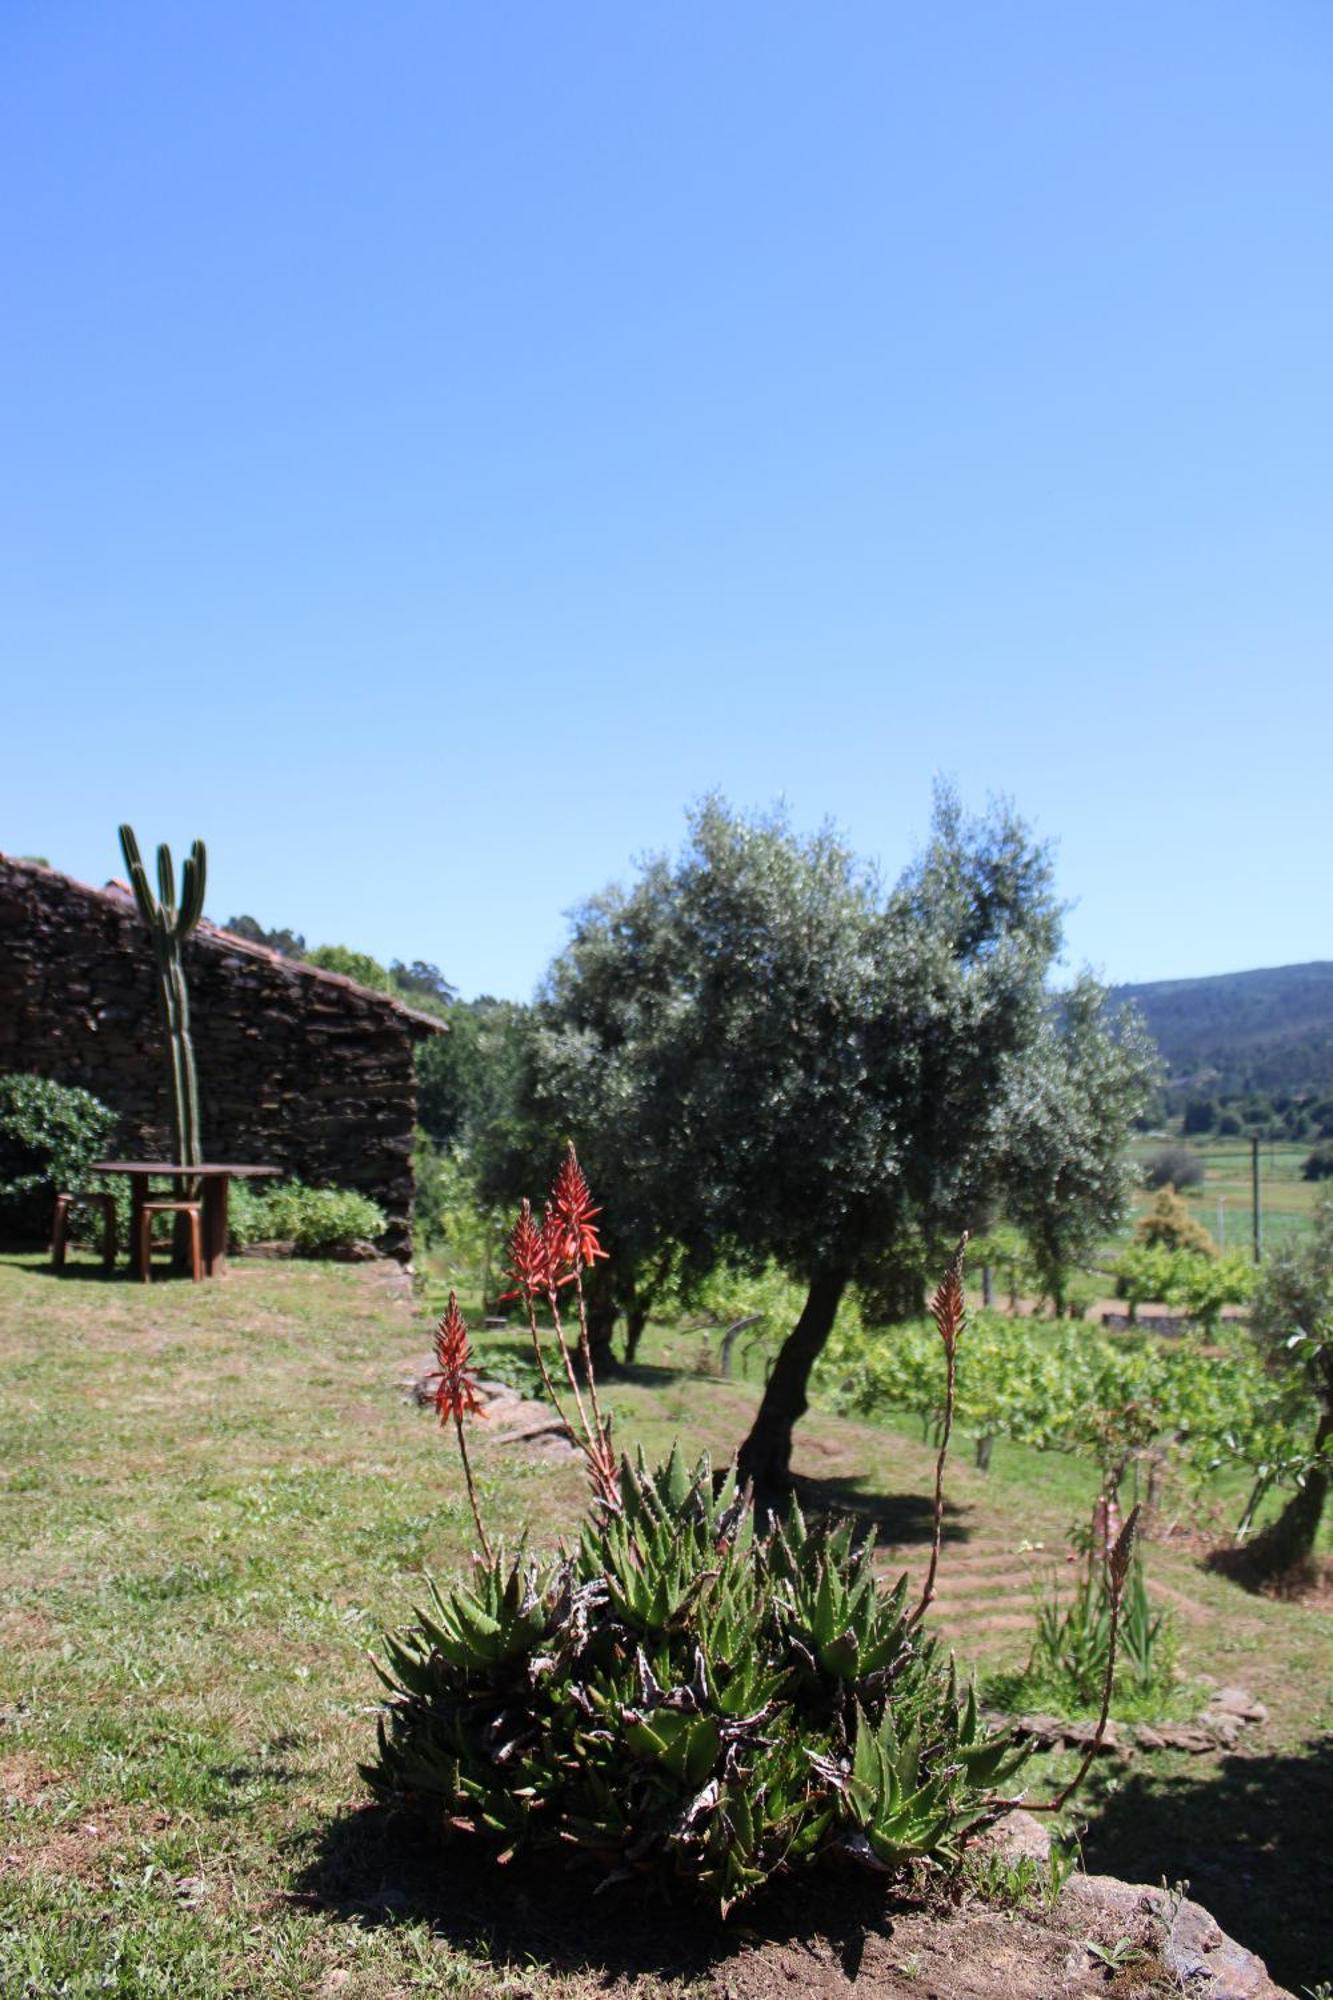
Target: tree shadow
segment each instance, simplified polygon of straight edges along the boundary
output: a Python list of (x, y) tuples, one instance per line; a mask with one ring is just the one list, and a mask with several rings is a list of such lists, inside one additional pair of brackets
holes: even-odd
[(916, 1906), (906, 1896), (891, 1906), (882, 1882), (859, 1871), (802, 1880), (799, 1895), (770, 1889), (745, 1904), (743, 1926), (725, 1923), (692, 1901), (639, 1880), (600, 1891), (590, 1869), (546, 1860), (500, 1866), (489, 1852), (461, 1842), (446, 1842), (411, 1813), (376, 1803), (346, 1811), (312, 1836), (299, 1836), (290, 1844), (299, 1862), (292, 1900), (367, 1930), (421, 1921), (450, 1946), (508, 1968), (529, 1969), (535, 1960), (552, 1971), (593, 1975), (607, 1981), (644, 1974), (673, 1979), (701, 1978), (738, 1953), (768, 1942), (799, 1946), (812, 1954), (821, 1942), (836, 1955), (849, 1977), (856, 1977), (869, 1937), (891, 1937), (893, 1910)]
[(614, 1359), (609, 1364), (603, 1363), (598, 1372), (598, 1380), (653, 1389), (675, 1384), (683, 1379), (705, 1383), (716, 1382), (721, 1386), (722, 1378), (708, 1376), (687, 1362), (677, 1366), (654, 1362), (627, 1361)]
[[(851, 1517), (863, 1527), (876, 1545), (929, 1545), (933, 1537), (934, 1513), (930, 1496), (914, 1493), (882, 1493), (864, 1490), (863, 1481), (855, 1476), (814, 1477), (796, 1474), (791, 1483), (803, 1512), (808, 1516)], [(972, 1531), (965, 1523), (964, 1510), (945, 1499), (942, 1542), (945, 1547), (969, 1541)]]
[(1316, 1554), (1275, 1568), (1258, 1538), (1253, 1542), (1234, 1544), (1211, 1550), (1203, 1558), (1203, 1569), (1222, 1577), (1251, 1594), (1286, 1602), (1302, 1602), (1326, 1597), (1333, 1586), (1333, 1562)]
[(1137, 1769), (1101, 1802), (1082, 1840), (1085, 1867), (1139, 1881), (1189, 1881), (1191, 1893), (1229, 1934), (1264, 1958), (1274, 1979), (1294, 1990), (1328, 1977), (1333, 1966), (1333, 1898), (1330, 1894), (1328, 1832), (1333, 1823), (1333, 1734), (1314, 1738), (1297, 1754), (1229, 1755), (1200, 1775), (1187, 1771), (1160, 1775), (1147, 1768)]

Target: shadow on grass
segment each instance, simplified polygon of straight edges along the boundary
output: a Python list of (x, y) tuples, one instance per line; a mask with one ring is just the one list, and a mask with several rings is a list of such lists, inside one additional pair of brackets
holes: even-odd
[(1230, 1755), (1204, 1773), (1157, 1774), (1138, 1769), (1099, 1805), (1082, 1841), (1086, 1868), (1144, 1882), (1189, 1880), (1191, 1893), (1229, 1934), (1264, 1958), (1273, 1977), (1294, 1990), (1333, 1975), (1333, 1899), (1330, 1895), (1328, 1838), (1333, 1821), (1333, 1735), (1311, 1740), (1299, 1754)]
[(790, 1884), (745, 1903), (742, 1924), (724, 1923), (681, 1894), (673, 1899), (639, 1881), (596, 1893), (596, 1873), (561, 1865), (557, 1857), (499, 1868), (492, 1856), (461, 1843), (445, 1843), (417, 1818), (396, 1808), (370, 1804), (341, 1815), (316, 1836), (295, 1842), (300, 1867), (292, 1893), (295, 1901), (367, 1929), (422, 1921), (453, 1947), (501, 1966), (526, 1969), (536, 1960), (552, 1971), (618, 1978), (642, 1973), (677, 1979), (698, 1978), (756, 1944), (779, 1943), (809, 1951), (813, 1969), (816, 1943), (827, 1943), (849, 1978), (856, 1978), (870, 1937), (890, 1938), (894, 1927), (883, 1884), (862, 1873), (813, 1876), (794, 1893)]
[[(929, 1495), (867, 1491), (857, 1478), (835, 1476), (820, 1478), (798, 1475), (792, 1481), (803, 1514), (852, 1518), (871, 1534), (876, 1545), (930, 1545), (933, 1532), (933, 1506)], [(946, 1547), (967, 1542), (973, 1531), (965, 1524), (963, 1510), (945, 1500), (942, 1543)]]
[[(99, 1262), (69, 1263), (61, 1267), (53, 1267), (48, 1259), (25, 1263), (20, 1267), (31, 1274), (56, 1280), (131, 1286), (140, 1291), (146, 1288), (136, 1272), (121, 1264), (109, 1272)], [(154, 1261), (149, 1290), (160, 1285), (190, 1284), (216, 1282), (206, 1276), (196, 1282), (188, 1268), (177, 1270), (163, 1258)]]
[[(597, 1372), (597, 1382), (602, 1387), (628, 1385), (656, 1391), (684, 1380), (707, 1381), (690, 1365), (675, 1367), (652, 1363), (614, 1361), (609, 1364), (603, 1362)], [(477, 1359), (480, 1370), (484, 1375), (488, 1363), (499, 1361), (534, 1376), (536, 1372), (531, 1343), (527, 1334), (514, 1330), (508, 1333), (491, 1329), (477, 1342)]]

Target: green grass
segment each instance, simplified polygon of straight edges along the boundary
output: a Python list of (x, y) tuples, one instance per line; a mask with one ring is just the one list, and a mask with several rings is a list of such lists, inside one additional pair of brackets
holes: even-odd
[[(429, 1349), (429, 1324), (376, 1268), (238, 1262), (225, 1283), (130, 1285), (76, 1259), (64, 1279), (14, 1258), (0, 1260), (0, 1815), (0, 1993), (9, 1999), (323, 1995), (376, 2000), (417, 1993), (666, 1996), (696, 1991), (701, 1975), (673, 1923), (661, 1940), (600, 1903), (583, 1913), (556, 1882), (549, 1901), (421, 1850), (411, 1830), (370, 1809), (356, 1767), (372, 1745), (377, 1691), (367, 1651), (420, 1597), (423, 1568), (447, 1575), (466, 1559), (470, 1521), (452, 1453), (429, 1414), (404, 1399), (399, 1380)], [(1114, 1852), (1133, 1786), (1134, 1825), (1151, 1833), (1148, 1876), (1189, 1874), (1209, 1901), (1190, 1847), (1253, 1841), (1250, 1870), (1268, 1901), (1217, 1908), (1218, 1917), (1296, 1984), (1325, 1975), (1329, 1961), (1294, 1850), (1307, 1772), (1311, 1800), (1327, 1800), (1327, 1758), (1308, 1744), (1333, 1726), (1333, 1621), (1322, 1611), (1248, 1598), (1174, 1546), (1150, 1551), (1150, 1574), (1182, 1599), (1181, 1668), (1243, 1680), (1273, 1711), (1246, 1759), (1160, 1760), (1099, 1775), (1100, 1804), (1083, 1839), (1091, 1862)], [(965, 1604), (947, 1597), (950, 1566), (980, 1544), (1062, 1546), (1067, 1523), (1092, 1503), (1092, 1468), (997, 1445), (989, 1476), (962, 1462), (952, 1476), (941, 1629), (988, 1672), (1023, 1664), (1023, 1634), (969, 1637)], [(808, 1499), (862, 1508), (882, 1527), (886, 1565), (919, 1563), (934, 1456), (911, 1427), (875, 1428), (816, 1411), (800, 1426), (797, 1466)], [(676, 1434), (724, 1459), (746, 1430), (757, 1387), (696, 1373), (702, 1336), (652, 1328), (639, 1369), (606, 1385), (622, 1440), (658, 1453)], [(496, 1531), (552, 1539), (575, 1524), (584, 1500), (578, 1469), (497, 1446), (479, 1425), (474, 1449), (483, 1506)], [(513, 1336), (486, 1334), (483, 1352), (523, 1351)]]

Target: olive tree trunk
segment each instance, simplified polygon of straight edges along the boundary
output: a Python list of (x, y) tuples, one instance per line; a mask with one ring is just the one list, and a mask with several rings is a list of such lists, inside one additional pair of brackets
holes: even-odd
[[(1255, 1577), (1272, 1580), (1310, 1564), (1332, 1480), (1326, 1455), (1309, 1470), (1303, 1484), (1286, 1504), (1278, 1518), (1255, 1539), (1246, 1552), (1246, 1566)], [(1315, 1453), (1324, 1455), (1333, 1443), (1333, 1408), (1324, 1408), (1315, 1438)]]
[(627, 1366), (634, 1364), (641, 1338), (647, 1323), (648, 1311), (646, 1306), (637, 1301), (634, 1305), (625, 1310), (625, 1324), (624, 1361)]
[(850, 1276), (845, 1270), (820, 1273), (812, 1280), (801, 1316), (779, 1352), (751, 1430), (737, 1455), (740, 1477), (753, 1483), (756, 1500), (761, 1508), (781, 1499), (790, 1486), (790, 1462), (793, 1427), (808, 1407), (807, 1391), (812, 1368), (827, 1341)]

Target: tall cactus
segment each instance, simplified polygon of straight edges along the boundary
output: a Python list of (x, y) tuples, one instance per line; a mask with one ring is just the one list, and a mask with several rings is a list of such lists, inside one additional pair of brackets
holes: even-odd
[(203, 1160), (195, 1063), (190, 1031), (188, 998), (181, 960), (181, 943), (196, 926), (202, 913), (206, 876), (205, 845), (197, 839), (183, 865), (179, 908), (176, 899), (173, 860), (168, 845), (157, 847), (158, 897), (153, 895), (132, 827), (125, 823), (119, 829), (120, 844), (139, 911), (149, 931), (157, 966), (159, 993), (166, 1029), (172, 1083), (175, 1131), (180, 1164), (198, 1166)]

